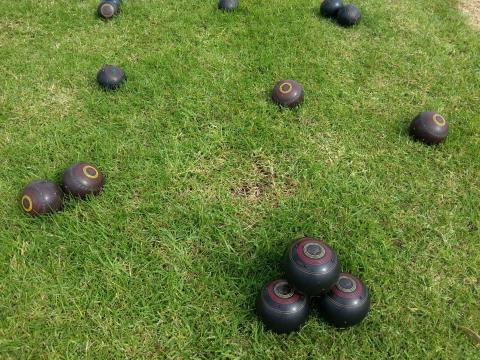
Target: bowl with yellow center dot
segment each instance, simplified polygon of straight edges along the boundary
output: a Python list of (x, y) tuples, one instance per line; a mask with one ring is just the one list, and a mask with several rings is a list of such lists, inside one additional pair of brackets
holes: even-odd
[(438, 144), (444, 141), (448, 134), (449, 126), (447, 122), (442, 115), (435, 112), (420, 112), (412, 121), (410, 125), (410, 132), (413, 137), (425, 143), (430, 145), (434, 144)]
[(100, 18), (107, 20), (112, 18), (117, 15), (120, 11), (120, 7), (121, 1), (119, 0), (104, 0), (99, 3), (97, 9), (97, 13)]
[(82, 198), (86, 197), (88, 195), (98, 195), (102, 191), (104, 183), (104, 176), (96, 166), (85, 162), (81, 162), (72, 165), (64, 171), (62, 178), (62, 185), (65, 192), (74, 196)]
[(281, 80), (276, 83), (272, 91), (272, 97), (273, 101), (279, 105), (292, 108), (298, 106), (303, 102), (304, 98), (304, 91), (301, 85), (297, 81), (293, 80)]
[(20, 196), (20, 203), (23, 210), (30, 215), (33, 216), (45, 215), (59, 211), (63, 209), (63, 199), (64, 195), (60, 187), (54, 182), (46, 180), (37, 180), (29, 183), (23, 190)]

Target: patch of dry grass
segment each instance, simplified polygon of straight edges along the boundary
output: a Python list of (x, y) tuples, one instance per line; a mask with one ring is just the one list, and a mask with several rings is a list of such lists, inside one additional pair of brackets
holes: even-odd
[(462, 0), (460, 3), (460, 8), (462, 12), (469, 16), (473, 25), (477, 28), (480, 28), (480, 0)]

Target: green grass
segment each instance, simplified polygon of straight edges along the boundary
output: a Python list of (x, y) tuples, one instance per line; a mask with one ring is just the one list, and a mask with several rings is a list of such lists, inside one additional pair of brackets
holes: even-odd
[[(324, 359), (474, 359), (480, 348), (460, 327), (480, 332), (480, 154), (480, 33), (469, 26), (453, 0), (356, 0), (364, 15), (361, 25), (349, 30), (316, 16), (319, 0), (241, 1), (241, 10), (230, 14), (218, 13), (215, 0), (125, 1), (121, 16), (107, 23), (95, 18), (96, 1), (0, 1), (0, 358), (43, 358)], [(304, 235), (321, 236), (338, 251), (344, 269), (363, 278), (372, 292), (372, 309), (364, 323), (340, 332), (323, 323), (316, 310), (302, 331), (287, 336), (268, 333), (254, 315), (254, 301), (262, 284), (283, 274), (278, 262), (289, 240)], [(103, 195), (84, 201), (68, 200), (65, 211), (50, 217), (30, 218), (21, 212), (17, 197), (25, 183), (38, 178), (58, 179), (64, 168), (79, 160), (96, 163), (108, 177)], [(450, 121), (451, 130), (446, 144), (430, 148), (410, 139), (405, 131), (411, 118), (421, 110), (437, 110)], [(295, 78), (307, 91), (304, 106), (296, 110), (279, 110), (268, 98), (269, 89), (280, 78)], [(95, 83), (96, 70), (106, 62), (123, 66), (130, 80), (118, 92), (102, 92)]]

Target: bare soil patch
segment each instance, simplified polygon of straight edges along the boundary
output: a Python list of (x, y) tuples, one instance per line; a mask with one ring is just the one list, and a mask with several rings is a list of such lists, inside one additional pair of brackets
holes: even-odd
[(460, 7), (461, 11), (470, 17), (472, 23), (475, 27), (480, 29), (480, 0), (461, 0), (460, 3)]

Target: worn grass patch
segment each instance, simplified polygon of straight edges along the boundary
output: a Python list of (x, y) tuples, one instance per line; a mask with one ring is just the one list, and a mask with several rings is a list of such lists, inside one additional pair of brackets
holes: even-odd
[(461, 0), (460, 3), (460, 9), (467, 15), (468, 15), (471, 20), (472, 23), (475, 27), (480, 28), (480, 0)]

